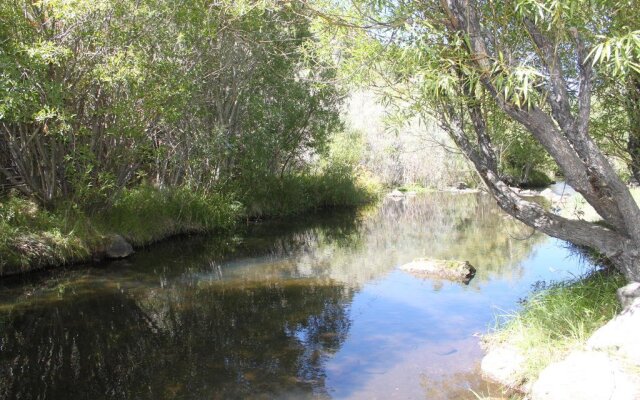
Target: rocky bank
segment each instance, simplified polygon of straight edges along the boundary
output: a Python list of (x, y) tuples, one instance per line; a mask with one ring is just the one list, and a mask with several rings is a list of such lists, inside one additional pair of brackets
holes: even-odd
[(501, 345), (491, 349), (482, 361), (482, 371), (486, 378), (497, 382), (514, 391), (522, 393), (526, 400), (640, 400), (640, 283), (634, 282), (618, 290), (618, 297), (624, 308), (621, 313), (595, 332), (589, 339), (583, 349), (574, 350), (563, 359), (546, 367), (535, 382), (526, 382), (521, 379), (521, 371), (525, 358), (521, 351), (513, 346)]

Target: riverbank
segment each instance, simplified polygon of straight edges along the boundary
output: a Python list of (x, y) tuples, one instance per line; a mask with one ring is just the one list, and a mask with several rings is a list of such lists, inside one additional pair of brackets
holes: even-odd
[[(516, 313), (500, 316), (496, 329), (482, 338), (487, 352), (482, 362), (482, 370), (485, 377), (502, 385), (510, 399), (524, 399), (539, 400), (572, 398), (577, 399), (635, 399), (640, 393), (640, 380), (636, 379), (640, 365), (640, 358), (627, 355), (640, 352), (640, 346), (627, 339), (640, 335), (640, 301), (634, 306), (622, 300), (620, 292), (627, 282), (622, 275), (611, 268), (603, 267), (598, 270), (565, 282), (540, 283), (529, 298), (523, 301), (523, 307)], [(581, 196), (572, 191), (559, 193), (546, 190), (540, 193), (549, 200), (554, 211), (568, 218), (596, 221), (600, 218)], [(632, 187), (631, 192), (637, 202), (640, 198), (640, 189)], [(606, 260), (596, 260), (595, 264), (606, 265)]]
[(488, 349), (488, 354), (483, 360), (482, 368), (485, 375), (490, 379), (504, 385), (509, 391), (525, 394), (529, 393), (533, 384), (548, 365), (561, 360), (574, 350), (582, 348), (593, 333), (613, 318), (621, 309), (616, 297), (616, 290), (625, 284), (625, 279), (621, 274), (608, 270), (603, 270), (566, 282), (553, 283), (548, 285), (541, 283), (524, 303), (522, 309), (517, 313), (500, 316), (498, 325), (495, 331), (483, 337), (484, 346)]
[(105, 207), (95, 210), (87, 209), (74, 202), (63, 202), (47, 210), (31, 200), (13, 195), (0, 201), (0, 277), (50, 267), (84, 262), (104, 258), (107, 250), (115, 238), (122, 237), (134, 247), (139, 248), (175, 235), (203, 233), (227, 234), (239, 224), (253, 218), (279, 218), (331, 207), (352, 207), (376, 200), (380, 192), (378, 183), (364, 175), (352, 177), (323, 174), (314, 174), (267, 178), (252, 189), (223, 189), (218, 192), (203, 192), (184, 187), (165, 189), (143, 186), (122, 191)]

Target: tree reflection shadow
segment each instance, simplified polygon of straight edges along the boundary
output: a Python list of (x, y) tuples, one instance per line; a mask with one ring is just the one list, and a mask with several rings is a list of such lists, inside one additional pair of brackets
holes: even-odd
[(193, 290), (149, 290), (141, 299), (115, 291), (96, 293), (92, 296), (71, 297), (25, 309), (18, 307), (2, 317), (0, 397), (25, 399), (64, 398), (242, 398), (260, 396), (285, 398), (302, 395), (325, 396), (323, 365), (326, 356), (337, 350), (346, 337), (350, 324), (344, 307), (353, 293), (329, 282), (290, 281), (261, 285), (210, 285)]

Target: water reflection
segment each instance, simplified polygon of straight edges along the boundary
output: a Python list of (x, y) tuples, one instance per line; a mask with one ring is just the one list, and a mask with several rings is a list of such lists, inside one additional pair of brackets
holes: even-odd
[(67, 296), (62, 300), (28, 308), (17, 307), (4, 318), (2, 340), (0, 391), (2, 398), (210, 398), (213, 393), (215, 398), (284, 397), (326, 393), (323, 384), (323, 365), (327, 356), (334, 353), (345, 339), (350, 325), (345, 306), (352, 296), (350, 291), (327, 282), (301, 280), (280, 284), (258, 285), (248, 284), (206, 285), (186, 290), (152, 290), (138, 297), (115, 291), (103, 291), (92, 296)]
[[(250, 226), (231, 239), (200, 237), (178, 239), (142, 250), (129, 260), (79, 269), (46, 273), (22, 282), (5, 282), (0, 291), (0, 399), (88, 398), (198, 399), (207, 398), (474, 398), (470, 388), (480, 392), (486, 385), (474, 371), (482, 354), (474, 333), (484, 331), (498, 309), (513, 308), (532, 283), (540, 279), (557, 279), (579, 267), (559, 242), (551, 241), (504, 217), (487, 196), (434, 194), (396, 202), (389, 200), (376, 209), (320, 215), (286, 223), (272, 222)], [(479, 271), (470, 286), (415, 278), (395, 268), (401, 264), (421, 256), (469, 260)]]

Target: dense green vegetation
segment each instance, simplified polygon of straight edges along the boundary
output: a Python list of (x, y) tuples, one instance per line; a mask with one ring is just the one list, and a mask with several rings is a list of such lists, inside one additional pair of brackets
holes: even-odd
[(326, 147), (330, 136), (340, 130), (339, 109), (342, 92), (329, 81), (335, 72), (333, 62), (316, 54), (308, 21), (297, 12), (301, 5), (226, 1), (213, 3), (199, 2), (186, 4), (172, 1), (88, 0), (32, 2), (17, 0), (0, 4), (1, 33), (0, 50), (0, 88), (1, 170), (5, 179), (28, 196), (47, 206), (61, 199), (85, 203), (105, 203), (119, 190), (146, 182), (159, 187), (185, 186), (205, 190), (230, 182), (252, 187), (266, 177), (300, 172), (312, 154), (320, 154)]
[(350, 206), (371, 200), (378, 189), (376, 183), (358, 166), (339, 115), (344, 91), (332, 79), (336, 73), (335, 61), (317, 51), (310, 21), (301, 14), (302, 3), (235, 1), (182, 3), (171, 0), (84, 0), (35, 2), (14, 0), (0, 3), (0, 224), (0, 266), (6, 269), (62, 263), (86, 258), (100, 249), (107, 235), (117, 232), (138, 246), (175, 234), (227, 229), (240, 218), (289, 215), (323, 207)]
[(160, 189), (145, 185), (122, 190), (113, 198), (110, 207), (93, 211), (85, 209), (72, 202), (62, 202), (49, 210), (32, 201), (20, 196), (11, 196), (0, 203), (0, 274), (14, 273), (48, 265), (54, 265), (86, 260), (101, 253), (111, 234), (120, 234), (135, 246), (143, 246), (176, 234), (214, 232), (227, 232), (242, 220), (249, 218), (287, 216), (328, 207), (351, 207), (375, 200), (380, 190), (377, 182), (362, 175), (342, 174), (335, 172), (327, 172), (320, 174), (288, 175), (282, 178), (272, 178), (257, 190), (244, 195), (244, 199), (250, 207), (234, 199), (235, 194), (224, 194), (195, 191), (185, 187)]

